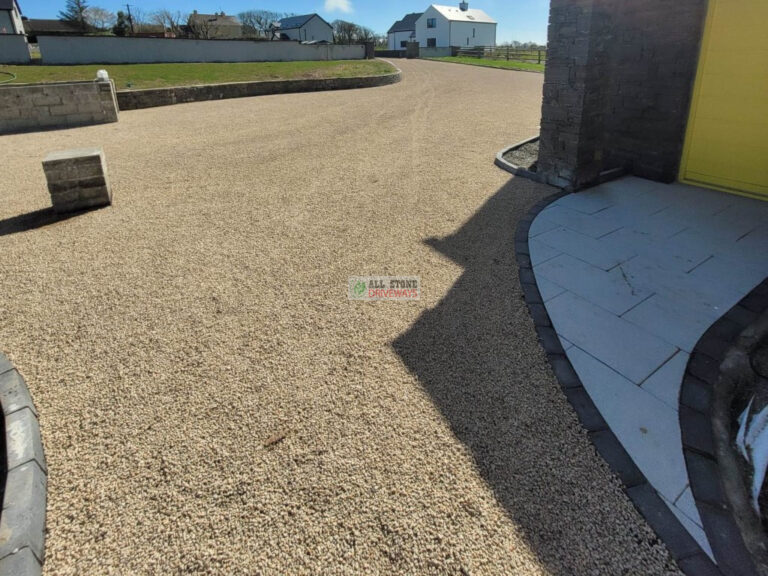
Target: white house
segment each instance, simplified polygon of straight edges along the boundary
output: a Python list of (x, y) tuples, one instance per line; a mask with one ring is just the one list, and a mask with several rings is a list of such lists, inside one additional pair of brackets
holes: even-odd
[(0, 34), (25, 34), (24, 27), (19, 6), (16, 0), (0, 0)]
[(416, 20), (416, 39), (421, 47), (460, 47), (495, 46), (497, 22), (480, 9), (470, 9), (467, 2), (461, 2), (458, 7), (438, 5), (432, 5)]
[(332, 26), (317, 14), (314, 13), (306, 15), (288, 17), (284, 18), (279, 21), (279, 34), (281, 39), (297, 40), (303, 42), (322, 42), (333, 43), (333, 30)]
[(404, 50), (408, 41), (415, 41), (416, 35), (416, 22), (423, 13), (410, 13), (401, 20), (397, 21), (388, 31), (388, 50)]

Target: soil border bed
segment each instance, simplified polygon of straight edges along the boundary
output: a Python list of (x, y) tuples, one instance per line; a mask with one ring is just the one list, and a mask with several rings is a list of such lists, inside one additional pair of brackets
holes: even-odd
[(29, 576), (41, 574), (44, 557), (47, 475), (47, 471), (36, 410), (25, 381), (4, 354), (0, 351), (0, 399), (4, 434), (0, 438), (1, 443), (3, 504), (0, 519), (0, 575)]
[(554, 329), (537, 285), (530, 257), (529, 234), (531, 224), (541, 211), (552, 203), (569, 193), (558, 192), (536, 203), (518, 223), (515, 235), (515, 250), (521, 287), (540, 342), (563, 391), (597, 451), (621, 482), (625, 492), (653, 530), (664, 543), (681, 570), (688, 576), (731, 576), (722, 571), (702, 549), (662, 500), (605, 422), (583, 385), (566, 354)]

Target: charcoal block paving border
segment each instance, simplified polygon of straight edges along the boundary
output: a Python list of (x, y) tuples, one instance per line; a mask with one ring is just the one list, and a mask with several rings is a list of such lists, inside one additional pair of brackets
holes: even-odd
[(25, 381), (4, 354), (0, 351), (0, 403), (2, 407), (1, 417), (4, 432), (0, 439), (2, 462), (2, 512), (0, 516), (0, 575), (29, 576), (41, 574), (44, 557), (47, 471), (36, 410)]
[(538, 141), (541, 135), (537, 135), (507, 147), (498, 152), (494, 162), (496, 166), (512, 174), (530, 179), (539, 182), (543, 182), (541, 175), (537, 173), (507, 161), (504, 157), (508, 152), (521, 147), (527, 144)]
[(635, 506), (667, 548), (686, 576), (732, 576), (723, 572), (701, 548), (659, 496), (603, 419), (569, 360), (553, 327), (536, 282), (528, 246), (530, 226), (539, 213), (550, 204), (567, 195), (567, 192), (558, 192), (541, 200), (530, 209), (527, 215), (518, 222), (515, 237), (515, 250), (522, 291), (537, 332), (538, 337), (564, 393), (578, 416), (596, 450), (622, 482), (624, 490)]
[(726, 491), (721, 467), (718, 462), (714, 425), (718, 388), (722, 366), (730, 350), (734, 350), (741, 335), (762, 315), (768, 313), (768, 278), (767, 278), (710, 327), (695, 346), (685, 372), (680, 395), (680, 421), (684, 454), (693, 496), (714, 555), (722, 572), (727, 576), (756, 576), (758, 572), (732, 511)]

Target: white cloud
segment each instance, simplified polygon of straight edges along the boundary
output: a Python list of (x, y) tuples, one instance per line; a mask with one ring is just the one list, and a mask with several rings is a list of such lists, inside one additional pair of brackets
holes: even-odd
[(345, 13), (350, 13), (353, 11), (352, 6), (350, 0), (325, 0), (325, 11), (330, 12), (338, 11)]

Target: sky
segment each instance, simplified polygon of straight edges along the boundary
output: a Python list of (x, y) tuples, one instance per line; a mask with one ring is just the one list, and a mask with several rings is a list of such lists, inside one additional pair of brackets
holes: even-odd
[[(86, 0), (89, 5), (104, 8), (112, 12), (125, 9), (125, 2), (138, 7), (146, 14), (161, 8), (189, 13), (195, 10), (202, 13), (224, 12), (234, 14), (251, 9), (260, 9), (301, 14), (316, 12), (329, 21), (339, 18), (349, 20), (370, 28), (379, 33), (385, 33), (394, 22), (410, 12), (423, 12), (430, 4), (429, 0), (422, 2), (418, 0), (200, 0)], [(498, 22), (497, 43), (517, 40), (523, 42), (533, 41), (542, 44), (546, 42), (549, 0), (469, 0), (470, 7), (484, 10)], [(59, 11), (64, 8), (65, 0), (19, 0), (23, 15), (32, 18), (56, 18)], [(439, 4), (458, 5), (459, 0), (440, 0)]]

